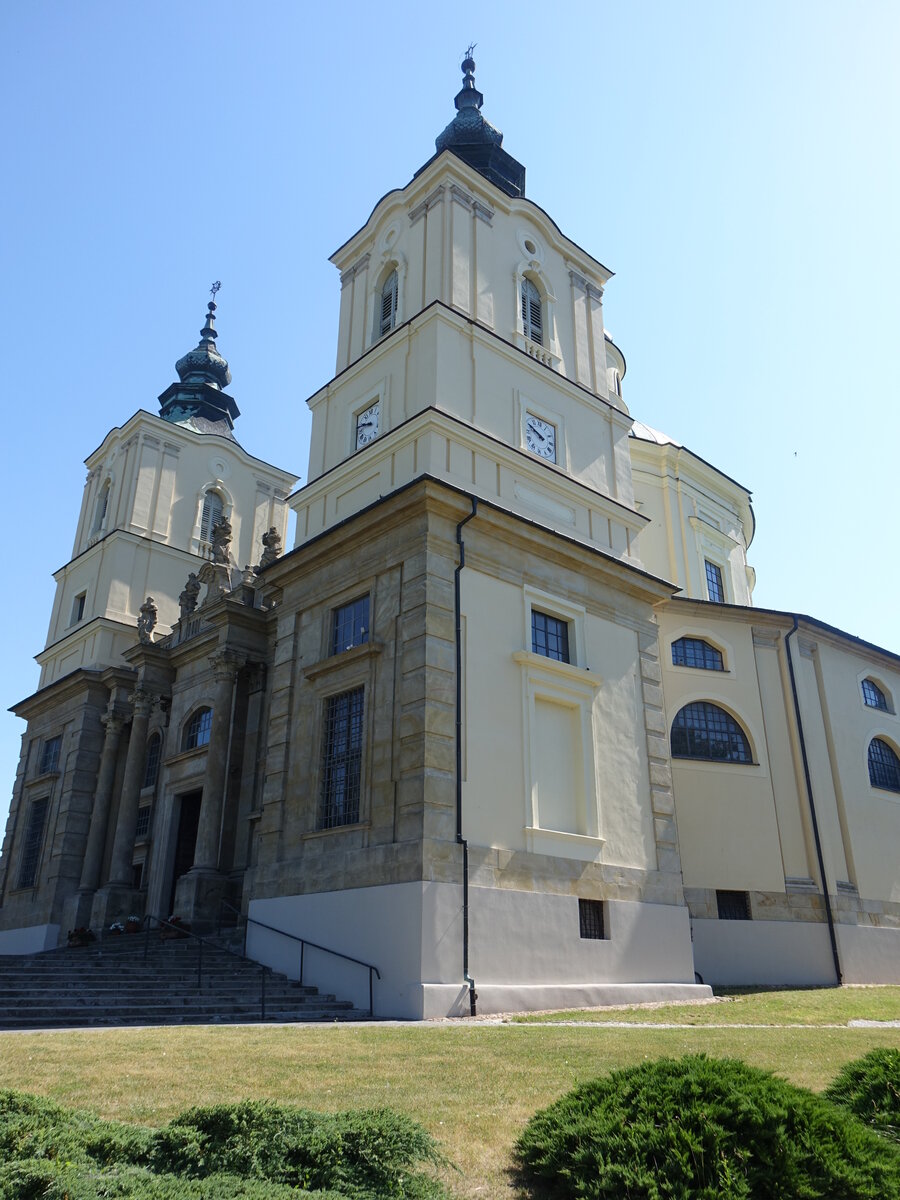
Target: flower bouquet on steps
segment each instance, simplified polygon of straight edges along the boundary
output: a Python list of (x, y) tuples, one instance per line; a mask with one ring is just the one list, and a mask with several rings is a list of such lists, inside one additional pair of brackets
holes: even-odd
[(67, 937), (67, 945), (70, 947), (83, 947), (95, 942), (95, 935), (89, 927), (77, 927), (69, 931)]
[(129, 915), (126, 919), (124, 928), (125, 934), (135, 934), (141, 932), (142, 922), (141, 916), (133, 915)]

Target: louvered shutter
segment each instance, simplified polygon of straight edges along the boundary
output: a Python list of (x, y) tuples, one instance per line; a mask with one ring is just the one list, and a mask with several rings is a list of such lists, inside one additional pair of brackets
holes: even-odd
[(205, 494), (201, 518), (200, 535), (200, 541), (212, 542), (212, 531), (217, 522), (221, 519), (223, 508), (222, 500), (216, 492), (210, 491)]
[(385, 281), (381, 295), (381, 309), (379, 327), (379, 336), (386, 334), (394, 327), (397, 309), (398, 279), (396, 270)]
[(526, 337), (540, 345), (543, 345), (542, 309), (540, 294), (532, 281), (526, 278), (522, 282), (521, 298), (523, 329)]

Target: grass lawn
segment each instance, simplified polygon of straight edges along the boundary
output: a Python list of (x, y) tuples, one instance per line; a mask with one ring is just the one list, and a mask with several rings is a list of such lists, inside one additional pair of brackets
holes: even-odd
[[(874, 1048), (900, 1045), (900, 1030), (811, 1028), (755, 1029), (690, 1027), (666, 1029), (545, 1026), (511, 1023), (500, 1026), (361, 1026), (215, 1027), (0, 1034), (0, 1085), (47, 1095), (62, 1103), (131, 1122), (157, 1125), (191, 1105), (252, 1098), (268, 1098), (322, 1110), (387, 1105), (418, 1119), (434, 1134), (459, 1171), (447, 1177), (458, 1196), (511, 1200), (513, 1193), (506, 1176), (513, 1141), (529, 1116), (580, 1081), (642, 1059), (693, 1052), (736, 1056), (817, 1090), (825, 1087), (844, 1063)], [(679, 1010), (660, 1010), (667, 1020)]]

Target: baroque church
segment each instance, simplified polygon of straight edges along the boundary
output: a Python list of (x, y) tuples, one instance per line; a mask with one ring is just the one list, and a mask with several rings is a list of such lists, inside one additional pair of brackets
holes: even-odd
[[(312, 427), (307, 484), (245, 451), (234, 434), (238, 413), (210, 302), (199, 345), (181, 358), (156, 412), (137, 411), (93, 450), (70, 562), (60, 568), (37, 691), (13, 707), (27, 724), (0, 861), (0, 953), (35, 953), (57, 946), (75, 926), (101, 930), (127, 915), (179, 918), (202, 932), (236, 911), (248, 918), (248, 954), (296, 977), (294, 935), (376, 967), (375, 1014), (411, 1018), (707, 995), (710, 983), (786, 985), (900, 981), (900, 657), (805, 615), (752, 607), (754, 573), (746, 558), (755, 525), (749, 490), (684, 446), (631, 417), (624, 398), (625, 358), (603, 327), (608, 271), (526, 196), (525, 171), (484, 116), (469, 55), (453, 119), (436, 140), (436, 151), (406, 185), (388, 193), (331, 259), (340, 276), (336, 375), (309, 399)], [(354, 964), (311, 950), (306, 977), (352, 998), (365, 983)], [(297, 515), (294, 547), (285, 549), (289, 509)]]

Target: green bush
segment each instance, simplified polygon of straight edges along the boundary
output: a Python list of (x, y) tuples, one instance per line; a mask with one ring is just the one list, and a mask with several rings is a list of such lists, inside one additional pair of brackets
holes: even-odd
[(0, 1093), (0, 1200), (277, 1200), (315, 1195), (316, 1200), (378, 1200), (387, 1196), (403, 1200), (424, 1200), (445, 1195), (439, 1183), (416, 1168), (441, 1161), (435, 1142), (418, 1124), (388, 1110), (327, 1115), (271, 1103), (253, 1102), (192, 1109), (159, 1130), (142, 1129), (64, 1109), (51, 1101), (11, 1092)]
[(867, 1124), (897, 1141), (900, 1141), (900, 1049), (875, 1049), (860, 1059), (846, 1065), (824, 1093), (829, 1100), (851, 1111)]
[(820, 1097), (734, 1059), (718, 1060), (699, 1055), (676, 1060), (664, 1059), (623, 1070), (580, 1086), (532, 1118), (516, 1145), (523, 1183), (548, 1196), (632, 1200), (894, 1200), (900, 1199), (900, 1152), (853, 1117)]

